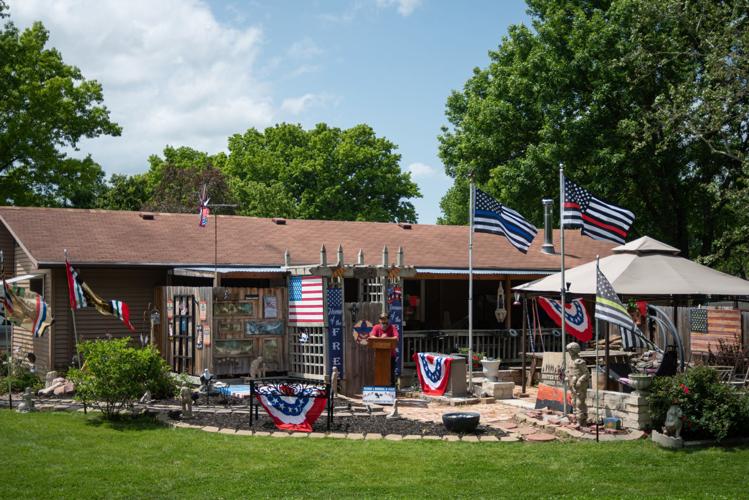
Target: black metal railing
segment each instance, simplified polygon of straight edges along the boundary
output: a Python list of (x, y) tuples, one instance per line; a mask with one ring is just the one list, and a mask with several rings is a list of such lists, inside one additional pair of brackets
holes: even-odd
[[(468, 348), (468, 330), (420, 330), (404, 332), (404, 351), (403, 362), (405, 367), (415, 367), (412, 357), (415, 352), (457, 353), (462, 348)], [(522, 359), (522, 330), (509, 329), (495, 330), (488, 330), (482, 329), (473, 331), (473, 351), (496, 359), (500, 359), (505, 363), (520, 363)], [(532, 346), (528, 332), (526, 339), (526, 352), (562, 352), (561, 329), (542, 329), (540, 336), (536, 335)]]

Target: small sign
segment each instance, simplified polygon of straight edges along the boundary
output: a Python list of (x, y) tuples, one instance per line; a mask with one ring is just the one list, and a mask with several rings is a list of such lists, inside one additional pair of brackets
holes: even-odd
[(388, 405), (393, 405), (396, 398), (396, 392), (395, 387), (383, 386), (365, 386), (363, 389), (363, 402)]
[(199, 317), (201, 321), (206, 321), (207, 319), (207, 303), (205, 300), (201, 300), (199, 306)]
[(205, 324), (204, 326), (203, 324), (203, 345), (207, 347), (211, 345), (211, 329), (209, 325)]

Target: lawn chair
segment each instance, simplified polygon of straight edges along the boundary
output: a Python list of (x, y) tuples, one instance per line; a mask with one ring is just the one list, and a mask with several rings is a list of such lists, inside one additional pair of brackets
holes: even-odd
[(733, 378), (735, 366), (713, 366), (713, 367), (718, 373), (719, 381), (726, 384), (730, 383)]
[(735, 376), (728, 382), (733, 386), (739, 388), (749, 388), (749, 366), (747, 366), (746, 373), (742, 376)]

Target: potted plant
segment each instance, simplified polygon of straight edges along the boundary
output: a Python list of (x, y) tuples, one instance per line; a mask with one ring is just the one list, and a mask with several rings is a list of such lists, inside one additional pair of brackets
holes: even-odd
[[(478, 369), (482, 368), (481, 361), (485, 356), (486, 353), (473, 351), (472, 356), (472, 369)], [(468, 355), (468, 347), (462, 347), (458, 349), (459, 355), (467, 357)]]

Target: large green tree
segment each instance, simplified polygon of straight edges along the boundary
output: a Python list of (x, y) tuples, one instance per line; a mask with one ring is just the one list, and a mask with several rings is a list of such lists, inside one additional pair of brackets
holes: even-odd
[[(109, 120), (109, 111), (102, 105), (103, 99), (101, 85), (95, 81), (85, 79), (78, 68), (65, 64), (58, 50), (45, 48), (50, 35), (39, 21), (22, 32), (7, 19), (0, 30), (0, 203), (60, 206), (91, 206), (103, 184), (103, 171), (91, 158), (80, 160), (69, 158), (61, 149), (76, 147), (81, 138), (120, 134), (120, 127)], [(0, 17), (8, 18), (7, 8), (4, 2), (0, 2)]]
[(455, 183), (442, 201), (443, 223), (465, 223), (467, 218), (467, 175), (473, 171), (478, 183), (508, 204), (540, 223), (542, 197), (558, 197), (558, 164), (563, 162), (567, 175), (596, 194), (634, 210), (637, 216), (633, 234), (648, 234), (678, 246), (688, 255), (708, 255), (717, 250), (715, 239), (735, 228), (738, 193), (746, 185), (747, 137), (749, 6), (748, 0), (704, 1), (668, 0), (528, 0), (533, 27), (512, 26), (497, 50), (491, 51), (488, 68), (476, 69), (461, 91), (453, 92), (447, 102), (447, 117), (451, 125), (440, 135), (440, 155)]
[(400, 156), (395, 153), (396, 146), (386, 138), (377, 137), (370, 126), (360, 125), (344, 130), (321, 124), (310, 130), (291, 124), (280, 124), (261, 131), (252, 128), (242, 135), (234, 135), (229, 140), (229, 153), (224, 170), (229, 176), (233, 194), (241, 214), (259, 216), (283, 216), (292, 218), (381, 221), (416, 221), (416, 211), (407, 199), (421, 196), (417, 185), (399, 168)]

